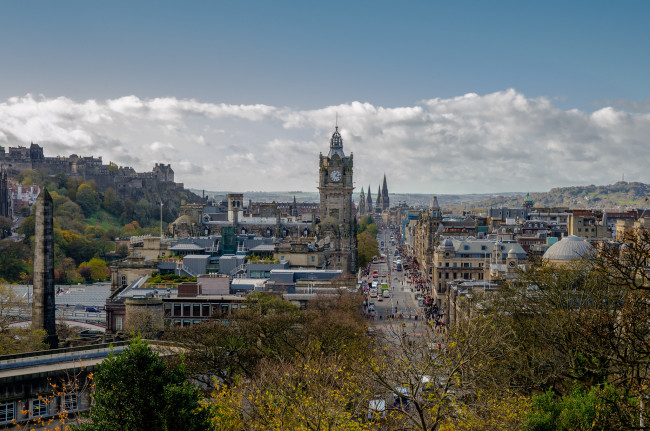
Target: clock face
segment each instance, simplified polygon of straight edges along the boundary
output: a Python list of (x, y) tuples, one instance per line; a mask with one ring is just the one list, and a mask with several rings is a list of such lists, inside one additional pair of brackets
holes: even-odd
[(340, 181), (342, 177), (341, 172), (335, 170), (330, 173), (330, 179), (335, 182), (339, 182)]
[(510, 261), (509, 264), (510, 267), (514, 267), (516, 264), (516, 262), (514, 261)]

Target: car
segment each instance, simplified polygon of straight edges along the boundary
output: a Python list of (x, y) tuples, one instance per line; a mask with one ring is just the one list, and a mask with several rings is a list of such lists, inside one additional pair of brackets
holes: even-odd
[(92, 312), (99, 313), (100, 311), (101, 310), (96, 307), (86, 307), (85, 311), (88, 312)]
[(387, 414), (386, 407), (386, 400), (378, 396), (373, 399), (369, 401), (367, 420), (378, 420), (385, 419)]

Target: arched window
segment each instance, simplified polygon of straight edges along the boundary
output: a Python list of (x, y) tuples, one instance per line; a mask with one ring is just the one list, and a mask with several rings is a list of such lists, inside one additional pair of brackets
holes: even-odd
[(121, 278), (121, 283), (120, 283), (122, 287), (125, 287), (127, 284), (127, 277), (124, 275), (122, 275)]

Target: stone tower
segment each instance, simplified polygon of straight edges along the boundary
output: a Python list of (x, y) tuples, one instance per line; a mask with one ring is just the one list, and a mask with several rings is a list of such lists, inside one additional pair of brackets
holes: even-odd
[(345, 273), (356, 274), (357, 266), (357, 250), (355, 224), (353, 217), (352, 193), (353, 189), (353, 155), (345, 156), (343, 149), (343, 142), (337, 126), (330, 140), (330, 150), (328, 156), (319, 155), (319, 183), (321, 223), (324, 230), (323, 234), (331, 236), (333, 246), (330, 251), (329, 268), (340, 269)]
[(377, 199), (376, 198), (375, 211), (377, 213), (381, 213), (382, 211), (382, 201), (381, 186), (378, 186)]
[(11, 214), (10, 207), (11, 209), (10, 200), (10, 196), (8, 184), (8, 176), (6, 168), (0, 168), (0, 216), (3, 217), (10, 218)]
[(33, 329), (44, 329), (47, 333), (47, 343), (53, 348), (58, 348), (58, 338), (56, 333), (55, 318), (54, 266), (53, 210), (53, 200), (45, 187), (39, 195), (35, 204), (35, 240), (33, 294), (32, 323)]
[(387, 184), (386, 176), (384, 173), (382, 192), (382, 209), (383, 211), (387, 211), (390, 207), (388, 191)]
[(366, 198), (364, 193), (363, 186), (360, 194), (358, 215), (361, 216), (365, 216), (366, 212)]
[(373, 202), (371, 194), (371, 189), (369, 184), (368, 189), (368, 191), (366, 207), (366, 214), (367, 214), (371, 215), (373, 212)]

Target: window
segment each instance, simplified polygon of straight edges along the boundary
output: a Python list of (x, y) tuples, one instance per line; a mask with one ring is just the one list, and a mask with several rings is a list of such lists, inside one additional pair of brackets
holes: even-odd
[(201, 308), (200, 304), (193, 304), (193, 309), (192, 316), (195, 317), (200, 317), (201, 313)]
[(173, 315), (176, 316), (180, 316), (182, 315), (181, 310), (181, 304), (177, 303), (174, 303), (173, 306)]
[(311, 261), (312, 263), (315, 262), (315, 256), (311, 256)]
[(67, 412), (74, 412), (78, 410), (77, 394), (73, 393), (71, 394), (66, 394), (62, 396), (62, 408)]
[(15, 402), (8, 402), (4, 403), (0, 403), (0, 423), (9, 422), (15, 419)]
[(123, 286), (123, 287), (127, 285), (127, 279), (125, 275), (122, 275), (121, 278), (121, 286)]
[(170, 303), (165, 303), (164, 306), (164, 315), (167, 316), (171, 316), (172, 304)]
[(184, 317), (191, 316), (191, 304), (183, 304), (183, 315)]
[(40, 417), (48, 415), (48, 403), (46, 399), (42, 398), (32, 399), (31, 406), (31, 417)]
[(210, 315), (210, 305), (208, 304), (203, 304), (202, 307), (202, 316), (205, 317), (209, 317)]
[(123, 328), (123, 318), (121, 317), (116, 317), (115, 320), (115, 329), (118, 330), (122, 330)]

